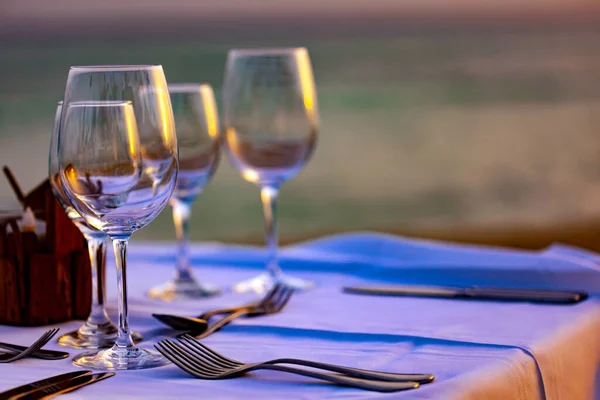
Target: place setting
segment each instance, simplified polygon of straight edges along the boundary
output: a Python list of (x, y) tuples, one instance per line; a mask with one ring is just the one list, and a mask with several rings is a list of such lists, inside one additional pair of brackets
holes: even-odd
[[(10, 398), (49, 398), (112, 377), (114, 373), (91, 373), (95, 370), (112, 371), (153, 368), (171, 363), (195, 378), (211, 380), (235, 378), (259, 369), (267, 369), (302, 375), (344, 386), (383, 392), (413, 389), (434, 379), (432, 374), (408, 374), (374, 371), (292, 358), (248, 364), (228, 358), (203, 345), (199, 340), (214, 334), (239, 318), (258, 318), (280, 313), (293, 298), (295, 292), (311, 289), (315, 283), (284, 275), (278, 264), (276, 202), (280, 185), (299, 172), (314, 150), (318, 129), (318, 113), (309, 57), (306, 49), (232, 50), (229, 54), (224, 85), (224, 115), (221, 129), (212, 88), (206, 84), (167, 84), (161, 66), (73, 66), (68, 73), (64, 99), (58, 103), (49, 154), (49, 179), (29, 194), (24, 195), (14, 175), (8, 168), (6, 174), (22, 206), (36, 218), (33, 229), (25, 226), (25, 217), (8, 223), (7, 240), (17, 242), (18, 229), (34, 234), (46, 228), (36, 248), (21, 246), (16, 273), (34, 273), (37, 253), (56, 260), (56, 267), (72, 274), (88, 264), (86, 276), (67, 276), (70, 286), (89, 285), (89, 290), (80, 296), (88, 301), (90, 313), (82, 327), (57, 338), (59, 346), (88, 350), (74, 355), (71, 363), (86, 370), (46, 378), (3, 393)], [(128, 327), (127, 244), (131, 235), (148, 224), (170, 203), (177, 236), (177, 258), (174, 276), (170, 282), (149, 289), (146, 296), (159, 302), (191, 301), (219, 295), (223, 289), (211, 284), (192, 270), (189, 258), (189, 221), (192, 204), (213, 175), (219, 161), (221, 142), (230, 160), (246, 180), (259, 186), (265, 215), (268, 256), (266, 272), (255, 278), (234, 284), (231, 289), (234, 293), (253, 292), (260, 297), (253, 302), (232, 307), (209, 310), (194, 318), (156, 313), (152, 317), (179, 332), (173, 339), (161, 340), (152, 348), (144, 344), (144, 336)], [(28, 356), (48, 360), (68, 357), (70, 353), (40, 349), (59, 332), (54, 328), (29, 347), (16, 354), (18, 346), (5, 344), (6, 363)], [(106, 250), (112, 244), (117, 268), (118, 304), (118, 322), (113, 324), (106, 311)], [(62, 265), (63, 256), (76, 251), (81, 264)], [(34, 287), (23, 287), (20, 307), (25, 307)], [(55, 321), (59, 322), (73, 316), (71, 311)], [(64, 300), (69, 304), (79, 299), (77, 295)]]
[[(161, 65), (118, 65), (72, 66), (66, 75), (65, 96), (47, 107), (55, 107), (54, 127), (49, 127), (48, 179), (24, 194), (16, 172), (5, 166), (4, 174), (23, 210), (0, 213), (0, 322), (11, 330), (0, 329), (0, 363), (31, 368), (44, 367), (42, 379), (33, 381), (23, 374), (10, 378), (22, 384), (2, 388), (1, 399), (46, 399), (80, 390), (81, 396), (118, 392), (122, 373), (143, 391), (144, 383), (174, 387), (172, 396), (197, 384), (199, 395), (210, 397), (208, 381), (232, 380), (244, 391), (244, 384), (265, 391), (245, 394), (267, 397), (270, 384), (280, 390), (288, 383), (299, 396), (304, 388), (316, 396), (326, 396), (334, 389), (395, 394), (409, 398), (413, 392), (432, 399), (460, 389), (458, 377), (473, 377), (481, 369), (499, 374), (508, 363), (537, 367), (540, 376), (522, 375), (526, 390), (553, 393), (552, 379), (562, 371), (542, 357), (550, 349), (542, 345), (573, 319), (588, 320), (595, 310), (594, 287), (600, 280), (589, 259), (556, 251), (523, 251), (423, 241), (374, 233), (344, 233), (279, 248), (277, 197), (284, 184), (300, 173), (314, 152), (321, 132), (317, 93), (307, 48), (231, 49), (227, 54), (219, 105), (212, 86), (206, 83), (168, 83)], [(202, 192), (212, 181), (224, 156), (245, 181), (258, 186), (265, 227), (264, 249), (225, 244), (208, 254), (190, 240), (192, 205), (202, 202)], [(172, 213), (176, 243), (163, 248), (150, 242), (128, 242), (137, 232), (152, 223), (162, 211)], [(262, 272), (244, 280), (253, 270), (243, 256), (260, 260)], [(158, 336), (129, 323), (142, 317)], [(167, 270), (173, 272), (169, 281), (157, 282)], [(76, 330), (64, 329), (79, 320), (85, 321)], [(503, 376), (503, 384), (513, 385), (512, 376)], [(580, 341), (588, 333), (572, 332)], [(26, 345), (35, 328), (37, 339)], [(285, 381), (290, 374), (303, 380)], [(143, 300), (144, 312), (134, 306)], [(53, 360), (57, 374), (50, 373)], [(108, 314), (116, 308), (116, 319)]]

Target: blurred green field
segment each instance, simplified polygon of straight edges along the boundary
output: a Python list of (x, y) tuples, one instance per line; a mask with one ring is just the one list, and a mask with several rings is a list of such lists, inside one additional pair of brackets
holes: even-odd
[[(307, 236), (329, 231), (498, 224), (556, 222), (600, 216), (600, 139), (600, 32), (550, 32), (438, 35), (429, 34), (380, 38), (355, 38), (301, 42), (276, 41), (215, 43), (184, 41), (173, 43), (72, 42), (16, 43), (0, 47), (0, 161), (13, 169), (26, 189), (45, 177), (48, 143), (55, 104), (61, 97), (69, 65), (162, 63), (169, 82), (202, 81), (212, 83), (218, 97), (227, 50), (232, 47), (303, 45), (310, 50), (318, 88), (322, 125), (317, 151), (303, 173), (283, 187), (280, 204), (280, 230), (283, 237)], [(262, 216), (257, 188), (244, 182), (223, 157), (218, 173), (194, 206), (193, 240), (243, 240), (262, 236)], [(168, 208), (155, 222), (137, 234), (137, 238), (169, 240), (174, 236)], [(0, 208), (16, 207), (16, 200), (3, 180), (0, 184)]]

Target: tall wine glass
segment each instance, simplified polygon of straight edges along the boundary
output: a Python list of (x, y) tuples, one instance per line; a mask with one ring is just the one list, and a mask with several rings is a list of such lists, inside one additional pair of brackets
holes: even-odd
[(313, 286), (312, 282), (284, 275), (279, 267), (277, 255), (278, 241), (276, 214), (276, 202), (280, 187), (284, 182), (293, 177), (302, 169), (312, 153), (316, 143), (319, 122), (316, 92), (309, 55), (305, 48), (286, 48), (282, 49), (234, 49), (229, 52), (226, 65), (223, 98), (225, 149), (232, 163), (241, 173), (244, 179), (260, 186), (266, 229), (266, 242), (269, 254), (266, 273), (235, 285), (234, 290), (238, 292), (253, 291), (263, 294), (277, 282), (295, 289), (307, 289)]
[(176, 186), (170, 201), (172, 209), (178, 245), (175, 274), (172, 280), (149, 291), (149, 297), (166, 301), (184, 299), (192, 299), (213, 296), (221, 291), (217, 286), (204, 282), (197, 281), (190, 267), (189, 254), (189, 226), (192, 204), (213, 176), (219, 160), (219, 135), (217, 110), (212, 87), (207, 84), (169, 84), (169, 90), (176, 127), (179, 150), (179, 172)]
[[(49, 180), (54, 195), (66, 214), (82, 233), (87, 243), (91, 267), (92, 287), (92, 297), (91, 312), (84, 324), (77, 330), (61, 336), (58, 340), (59, 345), (74, 348), (104, 348), (111, 347), (115, 342), (117, 335), (118, 328), (109, 318), (105, 309), (105, 302), (106, 296), (105, 281), (106, 245), (107, 235), (89, 225), (72, 206), (64, 191), (59, 177), (58, 154), (58, 136), (62, 107), (62, 101), (57, 104), (54, 127), (50, 142), (49, 161)], [(142, 336), (132, 331), (132, 337), (135, 342), (142, 340)]]
[[(102, 369), (136, 369), (156, 367), (167, 363), (166, 359), (153, 350), (141, 349), (134, 345), (130, 333), (128, 316), (126, 265), (126, 250), (128, 240), (132, 234), (152, 221), (166, 205), (174, 189), (178, 172), (177, 147), (171, 104), (162, 66), (96, 66), (92, 67), (72, 67), (67, 78), (59, 136), (59, 158), (60, 178), (66, 193), (74, 207), (89, 224), (105, 233), (112, 239), (117, 269), (118, 301), (119, 318), (117, 339), (113, 348), (94, 353), (85, 353), (73, 358), (74, 365)], [(132, 104), (124, 101), (121, 106), (108, 106), (103, 101), (131, 100)], [(91, 101), (99, 102), (95, 106)]]

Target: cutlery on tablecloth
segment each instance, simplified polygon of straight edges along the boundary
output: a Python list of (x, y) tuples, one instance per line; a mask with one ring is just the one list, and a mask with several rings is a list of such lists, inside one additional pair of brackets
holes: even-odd
[[(366, 379), (396, 382), (416, 382), (422, 384), (431, 383), (434, 379), (434, 375), (430, 374), (414, 373), (392, 373), (361, 369), (326, 363), (300, 359), (288, 358), (279, 358), (272, 360), (266, 361), (259, 363), (264, 365), (287, 364), (293, 364), (298, 365), (335, 372), (361, 379)], [(192, 356), (201, 357), (209, 357), (220, 363), (221, 365), (231, 367), (240, 367), (248, 364), (227, 357), (199, 342), (189, 335), (183, 335), (179, 340), (179, 344), (186, 348)]]
[(205, 320), (193, 317), (189, 317), (167, 314), (152, 314), (153, 317), (161, 322), (166, 325), (176, 330), (182, 330), (194, 332), (204, 332), (208, 327), (208, 322)]
[(513, 288), (498, 288), (473, 286), (465, 288), (406, 285), (383, 285), (379, 286), (371, 285), (369, 286), (346, 287), (342, 288), (345, 293), (371, 295), (394, 296), (429, 297), (491, 300), (520, 301), (559, 304), (573, 304), (587, 299), (588, 295), (586, 292), (551, 290), (523, 289)]
[(54, 328), (44, 333), (36, 342), (24, 350), (18, 353), (12, 352), (4, 353), (0, 353), (0, 363), (9, 363), (29, 356), (34, 353), (38, 351), (52, 339), (56, 334), (59, 330), (59, 328)]
[[(226, 325), (235, 319), (241, 316), (245, 316), (252, 317), (276, 313), (282, 310), (293, 294), (293, 290), (281, 285), (276, 285), (264, 298), (259, 301), (243, 306), (230, 308), (233, 312), (227, 316), (209, 326), (205, 320), (196, 318), (165, 314), (152, 314), (154, 318), (175, 329), (188, 331), (195, 335), (203, 335), (200, 337), (205, 337)], [(219, 314), (223, 312), (224, 309), (219, 309)]]
[(56, 384), (71, 379), (91, 374), (91, 371), (83, 370), (79, 370), (54, 376), (33, 382), (16, 387), (4, 392), (0, 393), (0, 399), (19, 399), (38, 389)]
[(257, 306), (253, 308), (242, 309), (223, 318), (210, 325), (204, 332), (190, 332), (197, 338), (204, 338), (215, 332), (236, 319), (242, 316), (253, 317), (276, 314), (283, 310), (291, 298), (294, 290), (284, 286), (277, 286), (275, 290), (269, 293), (269, 296)]
[(216, 309), (210, 310), (198, 316), (197, 318), (202, 319), (207, 321), (211, 318), (215, 316), (225, 314), (229, 314), (245, 309), (250, 308), (254, 308), (260, 305), (262, 299), (254, 301), (241, 306), (227, 307)]
[[(47, 360), (57, 360), (67, 358), (69, 357), (69, 353), (63, 351), (47, 350), (41, 349), (29, 355), (31, 358), (35, 358)], [(0, 349), (10, 350), (14, 352), (21, 352), (27, 349), (27, 347), (9, 343), (0, 342)]]
[(211, 354), (197, 352), (192, 355), (189, 348), (169, 340), (163, 340), (156, 344), (155, 348), (168, 359), (181, 369), (195, 377), (202, 379), (215, 380), (234, 378), (255, 370), (276, 370), (319, 379), (340, 385), (381, 392), (392, 392), (417, 388), (420, 383), (412, 381), (387, 381), (357, 378), (352, 376), (324, 372), (264, 363), (258, 363), (235, 365), (225, 362)]
[(102, 373), (91, 374), (87, 374), (73, 378), (60, 381), (47, 386), (41, 387), (29, 392), (22, 396), (14, 397), (14, 400), (20, 399), (25, 400), (49, 399), (59, 395), (68, 393), (88, 385), (111, 377), (116, 374), (113, 372), (100, 372)]

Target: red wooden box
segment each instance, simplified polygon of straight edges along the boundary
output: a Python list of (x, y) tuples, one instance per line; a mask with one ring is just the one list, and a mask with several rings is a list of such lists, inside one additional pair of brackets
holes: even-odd
[(21, 216), (14, 213), (0, 213), (0, 324), (27, 326), (40, 326), (75, 319), (86, 319), (91, 309), (91, 274), (86, 243), (80, 231), (70, 220), (54, 197), (48, 179), (26, 195), (22, 195), (11, 172), (5, 166), (5, 172), (24, 209), (30, 206), (38, 220), (46, 221), (45, 232), (23, 232), (17, 222)]

